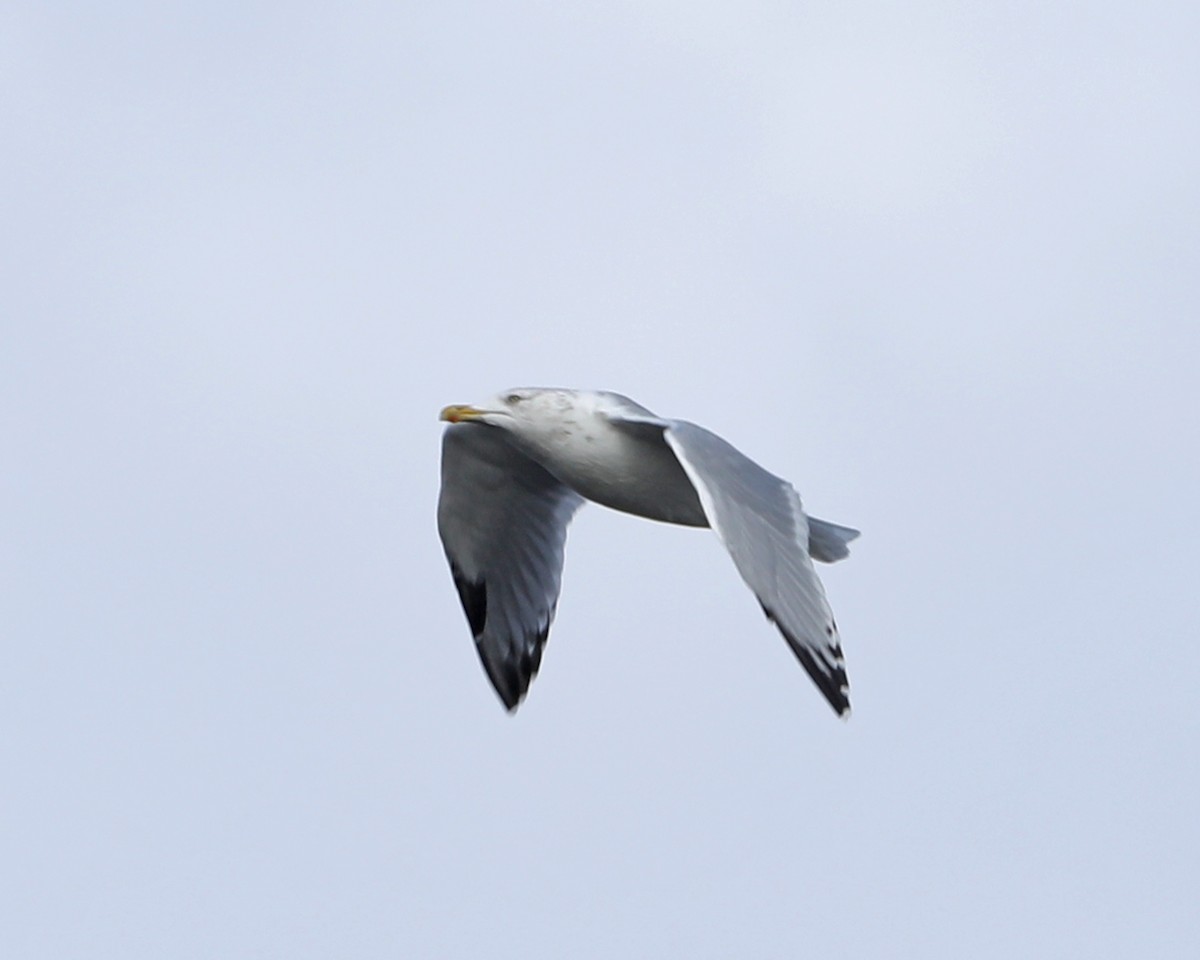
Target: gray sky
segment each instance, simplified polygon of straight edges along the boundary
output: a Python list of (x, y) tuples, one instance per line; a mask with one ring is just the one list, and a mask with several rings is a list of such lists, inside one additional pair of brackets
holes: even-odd
[[(0, 955), (17, 958), (632, 957), (1194, 957), (1200, 949), (1200, 592), (1196, 589), (1200, 320), (1200, 75), (1195, 4), (640, 3), (6, 5), (0, 13), (3, 482), (0, 680)], [(518, 716), (506, 717), (480, 669), (434, 531), (441, 407), (515, 385), (600, 386), (709, 427), (797, 486), (813, 514), (863, 529), (850, 561), (821, 571), (843, 634), (856, 713), (839, 723), (760, 612), (713, 535), (585, 508), (569, 536), (563, 598), (540, 675)]]

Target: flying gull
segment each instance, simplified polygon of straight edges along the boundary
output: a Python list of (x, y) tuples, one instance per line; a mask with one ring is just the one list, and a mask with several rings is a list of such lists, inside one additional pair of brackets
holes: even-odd
[(454, 405), (442, 409), (439, 419), (450, 422), (443, 439), (438, 527), (458, 593), (486, 673), (506, 708), (515, 711), (537, 672), (559, 595), (566, 529), (576, 510), (587, 500), (650, 519), (696, 527), (711, 527), (729, 552), (738, 571), (816, 685), (839, 716), (849, 712), (848, 683), (837, 626), (811, 559), (830, 563), (844, 558), (859, 531), (807, 516), (792, 485), (765, 470), (715, 434), (690, 422), (662, 418), (625, 397), (612, 392), (522, 388), (502, 393), (478, 406)]

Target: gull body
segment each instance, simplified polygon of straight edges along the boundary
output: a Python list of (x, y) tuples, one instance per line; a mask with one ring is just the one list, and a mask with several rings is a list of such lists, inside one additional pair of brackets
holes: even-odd
[(809, 556), (828, 562), (845, 557), (856, 530), (807, 517), (792, 486), (757, 465), (715, 434), (688, 422), (661, 418), (627, 398), (611, 392), (519, 387), (477, 405), (446, 406), (440, 417), (451, 424), (444, 435), (438, 526), (458, 591), (484, 666), (499, 696), (510, 710), (517, 708), (537, 670), (558, 599), (566, 527), (584, 499), (649, 519), (696, 527), (712, 527), (729, 551), (738, 570), (837, 713), (849, 710), (846, 675), (836, 626)]
[[(505, 429), (514, 445), (585, 499), (645, 518), (702, 528), (709, 525), (696, 491), (676, 456), (662, 440), (662, 431), (651, 412), (618, 395), (595, 392), (548, 390), (513, 390), (492, 399), (473, 419)], [(614, 417), (625, 424), (624, 430), (614, 426)], [(640, 416), (652, 421), (638, 427)]]

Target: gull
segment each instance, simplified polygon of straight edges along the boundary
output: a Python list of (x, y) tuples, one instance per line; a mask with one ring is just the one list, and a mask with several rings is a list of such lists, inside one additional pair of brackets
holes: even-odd
[(443, 437), (438, 528), (456, 588), (485, 671), (506, 709), (515, 711), (537, 672), (559, 597), (566, 533), (571, 518), (586, 500), (657, 521), (712, 529), (730, 554), (736, 568), (816, 686), (839, 716), (849, 713), (848, 683), (837, 625), (811, 560), (840, 561), (860, 531), (807, 516), (792, 485), (762, 468), (714, 433), (687, 421), (662, 418), (624, 396), (606, 391), (521, 388), (505, 391), (479, 405), (451, 405), (441, 410), (440, 419), (449, 423)]

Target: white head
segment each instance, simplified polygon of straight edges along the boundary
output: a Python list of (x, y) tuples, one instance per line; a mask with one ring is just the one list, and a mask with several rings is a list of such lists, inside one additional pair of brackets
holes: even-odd
[(514, 388), (500, 393), (477, 405), (452, 405), (441, 410), (440, 419), (452, 423), (480, 423), (503, 428), (532, 442), (572, 434), (597, 413), (597, 402), (602, 396), (592, 391), (546, 388)]
[(583, 432), (593, 432), (602, 422), (611, 418), (654, 416), (650, 411), (621, 395), (613, 392), (559, 388), (514, 388), (502, 392), (477, 405), (450, 405), (441, 410), (440, 419), (452, 423), (480, 423), (501, 427), (531, 442), (560, 441)]

